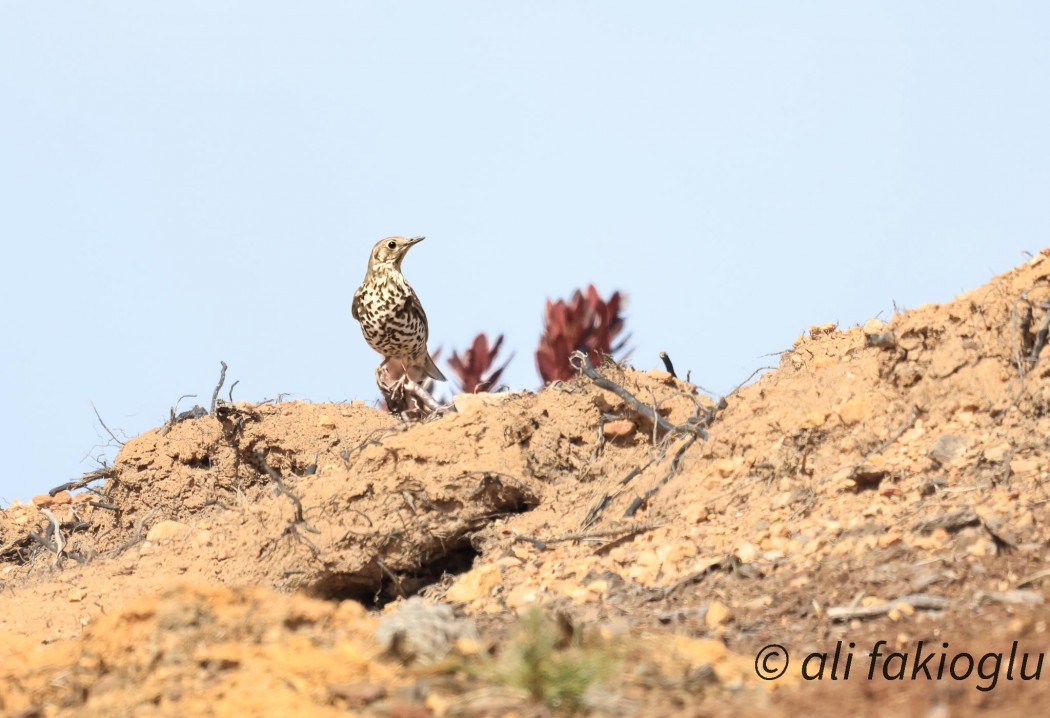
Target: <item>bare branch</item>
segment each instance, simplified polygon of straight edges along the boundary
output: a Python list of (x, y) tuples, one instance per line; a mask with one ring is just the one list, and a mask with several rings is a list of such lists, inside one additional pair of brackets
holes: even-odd
[(577, 541), (588, 541), (601, 540), (609, 538), (621, 538), (633, 536), (650, 531), (665, 525), (664, 522), (648, 522), (600, 530), (572, 532), (545, 539), (537, 539), (517, 534), (513, 535), (515, 540), (529, 542), (538, 547), (545, 548), (550, 544), (562, 542)]
[(113, 469), (101, 469), (86, 473), (81, 479), (62, 484), (50, 490), (49, 495), (54, 496), (62, 491), (79, 489), (84, 488), (90, 483), (102, 479), (110, 478), (113, 474)]
[(136, 519), (134, 526), (135, 530), (132, 538), (122, 545), (114, 550), (115, 555), (119, 555), (128, 549), (142, 541), (143, 537), (142, 534), (146, 523), (159, 509), (155, 507)]
[(843, 621), (858, 618), (871, 618), (886, 614), (894, 610), (908, 607), (916, 609), (939, 610), (946, 609), (950, 604), (949, 599), (938, 596), (926, 594), (911, 594), (874, 606), (855, 606), (831, 607), (826, 610), (827, 617), (834, 621)]
[(106, 431), (111, 437), (115, 441), (120, 445), (123, 446), (125, 442), (117, 438), (105, 423), (102, 419), (96, 407), (92, 401), (91, 405), (96, 416), (99, 422)]
[(651, 488), (641, 496), (635, 499), (624, 513), (624, 518), (630, 518), (652, 498), (656, 493), (660, 489), (669, 482), (676, 472), (679, 464), (684, 454), (696, 441), (698, 435), (694, 434), (689, 437), (677, 451), (672, 459), (668, 470), (664, 476)]
[(570, 362), (575, 366), (596, 385), (603, 389), (613, 392), (624, 400), (633, 411), (652, 422), (655, 428), (664, 433), (681, 432), (695, 433), (707, 439), (707, 434), (699, 424), (689, 424), (678, 426), (673, 425), (651, 407), (644, 404), (624, 388), (603, 376), (595, 369), (587, 355), (582, 352), (574, 352), (570, 358)]
[(220, 390), (224, 383), (227, 369), (227, 365), (225, 361), (220, 361), (221, 369), (219, 380), (213, 392), (210, 408), (210, 413), (214, 415)]
[(705, 577), (717, 570), (730, 571), (739, 566), (740, 561), (733, 556), (729, 556), (710, 563), (702, 569), (686, 575), (669, 585), (656, 591), (647, 601), (651, 602), (660, 601), (665, 599), (675, 592), (684, 587), (700, 581)]
[[(302, 524), (306, 530), (315, 533), (319, 533), (318, 530), (310, 526), (305, 522), (303, 508), (301, 501), (298, 496), (289, 490), (278, 472), (269, 465), (265, 457), (264, 449), (260, 447), (256, 447), (254, 452), (256, 461), (261, 469), (263, 469), (275, 484), (279, 492), (288, 498), (293, 502), (295, 511), (295, 524)], [(321, 551), (314, 546), (315, 550), (319, 553)]]
[(986, 591), (980, 590), (976, 591), (973, 599), (975, 604), (979, 604), (986, 601), (1007, 604), (1040, 604), (1044, 603), (1044, 597), (1041, 592), (1032, 590), (1015, 590), (1005, 591)]
[(1043, 578), (1050, 577), (1050, 569), (1044, 569), (1029, 575), (1019, 580), (1014, 584), (1014, 588), (1017, 589), (1022, 588)]
[(50, 520), (53, 527), (53, 534), (55, 538), (55, 557), (51, 566), (58, 568), (61, 564), (61, 558), (65, 547), (65, 543), (61, 531), (61, 523), (55, 514), (49, 508), (41, 507), (38, 509)]

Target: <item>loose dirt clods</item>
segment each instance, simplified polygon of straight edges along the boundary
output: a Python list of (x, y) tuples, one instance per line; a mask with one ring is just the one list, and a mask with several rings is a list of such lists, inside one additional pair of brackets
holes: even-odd
[[(896, 650), (914, 660), (919, 641), (947, 656), (1047, 651), (1048, 549), (1050, 358), (1043, 356), (1050, 295), (1050, 259), (1044, 254), (953, 300), (849, 328), (817, 323), (781, 356), (780, 366), (729, 397), (723, 409), (662, 369), (644, 372), (608, 364), (596, 370), (656, 412), (648, 414), (585, 375), (539, 392), (460, 397), (458, 412), (410, 427), (364, 404), (218, 403), (214, 412), (168, 424), (126, 442), (112, 468), (0, 512), (0, 709), (7, 715), (259, 714), (426, 716), (591, 714), (596, 715), (791, 715), (828, 706), (869, 714), (1007, 715), (1019, 713), (1050, 697), (1046, 682), (1001, 678), (992, 690), (980, 676), (896, 679), (885, 656)], [(393, 614), (417, 603), (442, 616), (441, 645), (420, 662)], [(837, 649), (853, 655), (853, 676), (813, 681), (801, 671)], [(791, 655), (787, 673), (774, 682), (756, 676), (756, 655), (774, 643)], [(711, 416), (706, 434), (662, 429), (695, 425), (699, 416)], [(887, 642), (868, 680), (869, 654), (879, 640)]]

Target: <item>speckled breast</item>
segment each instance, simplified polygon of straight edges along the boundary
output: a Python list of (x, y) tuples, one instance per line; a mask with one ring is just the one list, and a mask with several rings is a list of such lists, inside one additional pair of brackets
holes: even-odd
[(410, 309), (412, 304), (407, 297), (394, 298), (388, 297), (370, 306), (367, 302), (363, 308), (361, 319), (362, 332), (367, 342), (373, 349), (387, 357), (415, 357), (425, 351), (426, 339), (426, 330), (423, 317)]

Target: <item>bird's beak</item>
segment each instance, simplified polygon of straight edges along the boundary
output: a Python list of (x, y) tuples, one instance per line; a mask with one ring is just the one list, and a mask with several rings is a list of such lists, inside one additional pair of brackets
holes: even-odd
[(425, 236), (418, 236), (416, 237), (408, 238), (408, 246), (412, 246), (425, 239)]

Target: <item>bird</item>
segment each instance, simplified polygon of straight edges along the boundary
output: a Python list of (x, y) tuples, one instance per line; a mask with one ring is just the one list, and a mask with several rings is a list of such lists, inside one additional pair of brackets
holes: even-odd
[(427, 348), (429, 330), (427, 316), (416, 293), (401, 272), (401, 264), (409, 249), (426, 238), (421, 236), (411, 238), (392, 236), (381, 240), (374, 245), (369, 258), (368, 268), (363, 281), (354, 294), (351, 310), (352, 315), (360, 324), (363, 335), (369, 346), (385, 358), (381, 366), (391, 378), (406, 378), (418, 383), (425, 381), (427, 377), (441, 381), (448, 381), (435, 363)]

